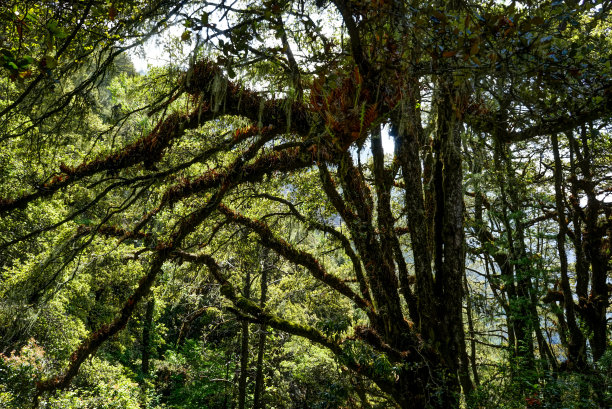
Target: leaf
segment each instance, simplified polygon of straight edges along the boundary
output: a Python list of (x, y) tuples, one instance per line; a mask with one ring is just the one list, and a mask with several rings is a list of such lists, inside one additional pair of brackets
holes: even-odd
[(64, 39), (67, 35), (64, 30), (60, 27), (59, 26), (57, 21), (55, 20), (51, 20), (47, 22), (46, 27), (50, 34), (55, 37), (59, 39)]
[(54, 57), (50, 56), (45, 56), (41, 62), (43, 66), (47, 68), (48, 69), (52, 69), (56, 67), (57, 65), (57, 61)]
[(203, 12), (201, 17), (201, 21), (202, 25), (207, 25), (209, 21), (209, 14), (207, 12)]
[(457, 53), (457, 51), (445, 51), (442, 53), (442, 57), (447, 58), (449, 58), (455, 56)]
[(25, 68), (31, 64), (33, 63), (34, 59), (30, 56), (25, 56), (18, 61), (17, 64), (20, 68)]
[(32, 73), (32, 71), (28, 69), (29, 70), (24, 70), (19, 72), (19, 76), (22, 80), (23, 79), (31, 77)]
[(13, 54), (10, 50), (4, 48), (0, 50), (0, 52), (5, 60), (14, 60), (15, 58)]
[(185, 30), (182, 34), (181, 37), (181, 41), (188, 41), (191, 37), (191, 32), (189, 30)]
[(29, 9), (26, 15), (25, 14), (25, 19), (33, 23), (36, 23), (36, 17), (35, 12), (33, 9)]
[(51, 33), (55, 33), (58, 29), (58, 25), (57, 21), (53, 20), (51, 20), (47, 22), (46, 27)]

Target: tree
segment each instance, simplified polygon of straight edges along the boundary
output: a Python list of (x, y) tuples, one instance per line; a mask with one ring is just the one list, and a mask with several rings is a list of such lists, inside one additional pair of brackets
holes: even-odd
[[(264, 1), (260, 4), (172, 3), (165, 5), (184, 22), (183, 42), (194, 41), (194, 58), (181, 75), (166, 75), (176, 83), (160, 86), (150, 106), (135, 109), (134, 116), (145, 110), (156, 122), (139, 137), (129, 136), (121, 146), (88, 143), (95, 154), (70, 159), (65, 153), (58, 169), (41, 162), (42, 183), (31, 189), (4, 187), (0, 208), (6, 227), (4, 251), (10, 255), (27, 242), (34, 246), (49, 232), (64, 229), (69, 246), (58, 248), (57, 273), (30, 293), (34, 303), (62, 280), (81, 249), (98, 241), (141, 253), (139, 280), (131, 279), (131, 291), (111, 311), (114, 317), (85, 335), (63, 369), (36, 384), (38, 395), (68, 386), (88, 357), (123, 328), (171, 264), (204, 265), (243, 324), (241, 402), (245, 402), (248, 323), (256, 323), (307, 339), (329, 350), (343, 366), (372, 381), (401, 407), (458, 407), (461, 392), (469, 397), (474, 389), (466, 350), (463, 317), (466, 243), (464, 176), (468, 170), (463, 149), (471, 132), (482, 136), (481, 149), (493, 155), (501, 203), (501, 231), (492, 233), (481, 215), (486, 196), (474, 191), (474, 223), (481, 246), (504, 244), (505, 251), (479, 250), (498, 265), (506, 294), (497, 297), (506, 311), (517, 354), (529, 369), (536, 369), (534, 334), (542, 357), (547, 349), (539, 325), (538, 301), (527, 249), (529, 224), (523, 218), (523, 195), (509, 146), (593, 125), (607, 127), (611, 110), (609, 42), (602, 34), (610, 26), (609, 3), (575, 2), (488, 4), (454, 1), (431, 4), (380, 1), (362, 2), (338, 0), (315, 2)], [(356, 309), (348, 324), (330, 332), (329, 326), (293, 321), (263, 305), (250, 299), (249, 292), (235, 290), (241, 281), (250, 289), (249, 274), (237, 280), (224, 251), (236, 227), (254, 235), (263, 247), (310, 274), (326, 291)], [(602, 241), (610, 239), (602, 205), (591, 183), (589, 138), (569, 143), (587, 180), (586, 238), (574, 221), (576, 249), (583, 278), (591, 266), (593, 300), (583, 302), (594, 360), (602, 358), (609, 343), (606, 316), (609, 305), (607, 253)], [(560, 226), (557, 247), (570, 359), (583, 361), (582, 346), (564, 252), (566, 235), (559, 147), (553, 138), (556, 218)], [(56, 113), (31, 114), (24, 98), (39, 86), (34, 78), (24, 90), (17, 89), (3, 113), (11, 128), (26, 125), (28, 131)], [(79, 189), (88, 192), (82, 201), (50, 223), (32, 228), (30, 211), (63, 196), (67, 202)], [(288, 235), (288, 219), (311, 236), (338, 245), (336, 262), (324, 262), (325, 251)], [(383, 140), (387, 130), (394, 143), (393, 152), (385, 152)], [(34, 135), (16, 133), (3, 139), (25, 141)], [(94, 84), (103, 71), (96, 71), (80, 84)], [(16, 161), (25, 161), (32, 153), (13, 152)], [(577, 295), (585, 294), (584, 279), (577, 284)], [(114, 52), (102, 49), (95, 54), (101, 58)], [(99, 136), (119, 127), (100, 129)], [(157, 16), (142, 15), (157, 24)], [(572, 207), (580, 219), (580, 205)], [(482, 163), (471, 168), (482, 173)]]

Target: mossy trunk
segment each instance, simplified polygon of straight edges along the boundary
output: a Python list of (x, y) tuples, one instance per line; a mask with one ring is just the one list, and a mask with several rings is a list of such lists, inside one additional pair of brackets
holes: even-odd
[(155, 299), (152, 295), (146, 305), (146, 310), (142, 334), (142, 363), (141, 367), (142, 373), (144, 377), (148, 376), (150, 372), (151, 340), (151, 333), (153, 325), (153, 315), (155, 304)]
[[(240, 365), (240, 372), (238, 390), (238, 409), (244, 409), (246, 404), (247, 380), (248, 363), (249, 353), (249, 323), (245, 320), (243, 320), (241, 328), (241, 342)], [(248, 299), (250, 295), (250, 270), (247, 266), (244, 281), (244, 287), (243, 294), (246, 299)]]

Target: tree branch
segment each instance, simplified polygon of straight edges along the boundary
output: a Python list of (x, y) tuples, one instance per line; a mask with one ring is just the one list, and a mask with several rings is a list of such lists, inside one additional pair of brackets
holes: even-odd
[(328, 273), (312, 255), (304, 251), (296, 249), (284, 240), (275, 236), (268, 226), (262, 222), (250, 219), (228, 208), (224, 205), (219, 205), (220, 212), (234, 222), (249, 228), (258, 234), (263, 245), (270, 248), (288, 260), (307, 268), (310, 273), (317, 279), (352, 300), (356, 305), (367, 313), (369, 317), (374, 318), (376, 315), (372, 307), (371, 303), (367, 301), (354, 292), (349, 286), (340, 279), (333, 275)]

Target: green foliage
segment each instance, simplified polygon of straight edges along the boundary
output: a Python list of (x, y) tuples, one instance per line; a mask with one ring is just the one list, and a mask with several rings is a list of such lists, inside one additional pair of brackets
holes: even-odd
[(32, 338), (19, 352), (14, 351), (8, 356), (0, 355), (0, 403), (2, 407), (11, 408), (20, 408), (33, 401), (35, 393), (35, 382), (48, 373), (48, 369), (44, 351)]
[[(32, 404), (38, 387), (40, 408), (224, 408), (237, 406), (242, 357), (247, 362), (246, 407), (255, 403), (256, 372), (263, 374), (262, 401), (266, 408), (334, 408), (457, 405), (462, 386), (468, 408), (592, 408), (611, 405), (611, 346), (593, 363), (596, 329), (609, 344), (607, 277), (595, 284), (598, 258), (606, 275), (610, 261), (610, 207), (603, 195), (610, 193), (610, 9), (604, 2), (447, 2), (277, 1), (225, 3), (127, 0), (63, 2), (8, 0), (0, 13), (0, 352), (0, 407), (19, 408)], [(167, 30), (169, 64), (137, 74), (126, 52)], [(557, 208), (548, 135), (560, 135), (563, 215)], [(397, 150), (376, 153), (381, 127), (391, 128)], [(567, 228), (569, 267), (564, 270), (557, 239), (561, 226)], [(584, 361), (575, 367), (571, 335), (582, 334)], [(248, 353), (240, 352), (242, 326), (249, 327)], [(587, 290), (578, 295), (580, 267), (586, 271)], [(60, 389), (62, 374), (79, 373)], [(570, 334), (570, 311), (579, 331)], [(469, 384), (481, 380), (471, 395)]]
[(164, 400), (167, 406), (173, 408), (188, 408), (197, 407), (214, 409), (226, 407), (228, 400), (232, 401), (231, 390), (231, 381), (225, 377), (229, 373), (233, 373), (235, 369), (233, 363), (229, 362), (223, 350), (214, 348), (201, 341), (189, 340), (177, 351), (167, 350), (164, 361), (160, 362), (156, 370), (161, 389), (168, 391), (169, 395)]
[[(39, 400), (39, 407), (51, 409), (86, 408), (123, 409), (136, 409), (141, 408), (141, 391), (139, 385), (133, 381), (132, 374), (126, 373), (125, 369), (102, 360), (94, 358), (84, 366), (73, 388)], [(10, 356), (0, 355), (0, 403), (3, 408), (23, 408), (33, 404), (36, 393), (35, 383), (51, 373), (51, 362), (45, 355), (45, 351), (32, 339), (18, 352), (14, 351)]]
[(611, 395), (611, 389), (609, 377), (605, 374), (609, 373), (610, 353), (606, 354), (598, 363), (599, 371), (583, 373), (568, 371), (561, 372), (542, 370), (536, 373), (525, 370), (521, 363), (511, 359), (509, 365), (500, 365), (496, 368), (482, 369), (480, 375), (484, 377), (484, 381), (467, 400), (468, 408), (480, 408), (497, 407), (507, 409), (532, 408), (569, 409), (578, 408), (591, 409), (600, 408), (601, 404), (609, 406)]
[(95, 358), (91, 362), (84, 366), (79, 378), (75, 383), (75, 388), (40, 403), (40, 407), (51, 408), (89, 408), (94, 407), (108, 409), (138, 409), (142, 408), (141, 388), (135, 381), (133, 375), (120, 366)]

